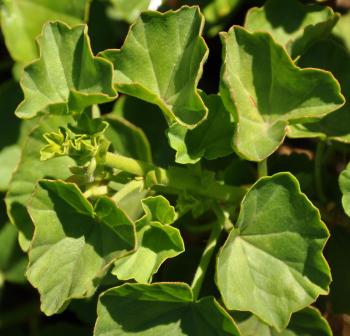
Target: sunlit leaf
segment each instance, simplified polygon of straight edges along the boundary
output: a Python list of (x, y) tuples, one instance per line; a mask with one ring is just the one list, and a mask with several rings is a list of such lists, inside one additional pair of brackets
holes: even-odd
[(71, 299), (91, 296), (95, 291), (99, 279), (103, 276), (114, 259), (123, 255), (134, 248), (135, 240), (134, 225), (122, 211), (116, 207), (112, 201), (107, 198), (99, 198), (94, 207), (90, 204), (74, 184), (59, 181), (41, 180), (29, 207), (29, 212), (35, 226), (34, 236), (29, 254), (29, 266), (26, 274), (32, 285), (38, 289), (41, 296), (41, 309), (46, 315), (51, 315), (64, 309)]
[(115, 70), (114, 82), (118, 91), (134, 96), (157, 105), (160, 107), (170, 122), (175, 120), (185, 126), (192, 128), (206, 117), (207, 109), (196, 89), (208, 51), (204, 40), (201, 36), (204, 20), (197, 7), (184, 7), (177, 11), (170, 11), (165, 13), (151, 12), (144, 12), (132, 27), (121, 49), (104, 51), (101, 55), (113, 63)]
[(61, 22), (50, 22), (45, 25), (38, 41), (40, 49), (40, 58), (25, 68), (21, 83), (25, 98), (16, 111), (17, 116), (23, 118), (31, 118), (42, 112), (66, 114), (71, 113), (80, 113), (88, 106), (113, 100), (117, 95), (112, 86), (112, 65), (102, 58), (93, 56), (91, 49), (86, 26), (80, 25), (72, 28)]
[(38, 57), (39, 55), (35, 39), (40, 33), (44, 24), (48, 21), (61, 20), (71, 25), (75, 25), (81, 23), (87, 19), (90, 0), (61, 0), (57, 1), (47, 0), (4, 0), (1, 4), (1, 26), (5, 39), (6, 44), (13, 58), (17, 61), (23, 63), (29, 62)]
[(274, 42), (270, 34), (264, 33), (256, 33), (252, 34), (239, 27), (232, 27), (228, 33), (222, 33), (221, 37), (224, 46), (221, 85), (220, 91), (226, 107), (233, 115), (237, 125), (234, 138), (234, 146), (236, 150), (243, 158), (254, 161), (261, 161), (274, 152), (279, 146), (285, 137), (287, 124), (302, 120), (311, 121), (322, 117), (341, 107), (344, 103), (344, 98), (341, 94), (339, 84), (330, 73), (321, 70), (311, 69), (301, 69), (295, 66), (283, 48)]
[(240, 336), (238, 330), (234, 322), (213, 297), (206, 297), (198, 301), (194, 299), (189, 285), (180, 283), (159, 283), (151, 285), (127, 284), (108, 290), (101, 295), (98, 307), (98, 318), (96, 323), (94, 336), (119, 335), (132, 335), (153, 336), (158, 335), (187, 336), (217, 336)]
[(230, 310), (250, 311), (267, 323), (280, 331), (288, 325), (291, 314), (311, 304), (321, 294), (327, 294), (330, 281), (330, 272), (327, 263), (322, 254), (322, 250), (329, 235), (326, 227), (320, 218), (319, 212), (301, 191), (297, 181), (290, 173), (281, 173), (268, 177), (260, 179), (248, 192), (242, 202), (240, 214), (236, 226), (231, 232), (218, 258), (217, 271), (217, 283), (226, 306)]
[(262, 31), (268, 32), (274, 37), (277, 42), (285, 47), (290, 55), (294, 58), (301, 54), (316, 41), (325, 38), (331, 31), (339, 19), (339, 14), (334, 13), (331, 8), (319, 5), (307, 5), (303, 4), (298, 0), (268, 0), (262, 8), (254, 8), (249, 11), (246, 18), (245, 27), (251, 32)]

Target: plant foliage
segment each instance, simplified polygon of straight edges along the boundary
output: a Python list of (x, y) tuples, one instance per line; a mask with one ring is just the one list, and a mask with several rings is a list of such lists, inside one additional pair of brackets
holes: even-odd
[[(323, 336), (340, 335), (350, 311), (349, 270), (350, 218), (350, 108), (350, 14), (338, 4), (296, 0), (241, 0), (169, 1), (80, 0), (72, 1), (24, 0), (3, 0), (0, 4), (2, 39), (9, 53), (0, 54), (0, 71), (4, 79), (0, 86), (0, 122), (3, 127), (0, 137), (0, 190), (3, 200), (0, 206), (0, 335), (13, 335), (178, 336)], [(58, 315), (52, 321), (42, 315)]]

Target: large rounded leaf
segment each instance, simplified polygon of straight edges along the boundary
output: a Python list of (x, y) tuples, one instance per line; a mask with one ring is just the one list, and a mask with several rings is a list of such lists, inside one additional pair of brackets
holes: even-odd
[(332, 8), (319, 5), (307, 5), (303, 4), (298, 0), (268, 0), (262, 8), (252, 8), (248, 13), (246, 18), (245, 27), (249, 30), (254, 32), (259, 31), (269, 32), (279, 44), (283, 45), (288, 51), (290, 55), (294, 58), (301, 54), (313, 43), (318, 40), (323, 39), (329, 34), (339, 18), (339, 14), (333, 12)]
[(66, 114), (74, 112), (81, 112), (87, 107), (92, 105), (110, 101), (118, 95), (112, 86), (113, 69), (111, 64), (102, 58), (93, 56), (91, 49), (86, 26), (80, 25), (72, 28), (61, 22), (50, 22), (45, 25), (38, 41), (40, 48), (40, 58), (25, 68), (21, 84), (24, 92), (25, 98), (16, 111), (17, 116), (23, 118), (31, 118), (43, 111)]
[(201, 33), (205, 22), (197, 7), (184, 7), (175, 12), (170, 11), (163, 14), (156, 12), (145, 12), (132, 27), (121, 49), (117, 50), (108, 50), (102, 53), (102, 56), (114, 63), (115, 71), (114, 82), (119, 91), (158, 105), (171, 122), (175, 119), (182, 125), (192, 128), (206, 117), (207, 110), (196, 89), (202, 70), (203, 64), (207, 56), (207, 48)]
[(105, 273), (109, 265), (116, 258), (122, 256), (133, 249), (135, 244), (135, 234), (134, 225), (122, 211), (116, 207), (112, 200), (104, 197), (97, 200), (94, 209), (75, 184), (59, 181), (41, 180), (29, 207), (29, 213), (35, 225), (35, 231), (29, 254), (29, 264), (27, 272), (28, 279), (34, 287), (38, 288), (41, 295), (41, 310), (49, 316), (65, 308), (71, 299), (85, 297), (92, 295), (98, 284), (99, 280)]
[(279, 173), (273, 176), (260, 179), (249, 191), (243, 200), (236, 228), (231, 231), (228, 238), (219, 255), (217, 266), (217, 284), (228, 309), (250, 311), (267, 323), (279, 330), (286, 327), (292, 313), (301, 309), (313, 302), (321, 294), (327, 294), (330, 281), (330, 273), (327, 263), (322, 254), (322, 250), (329, 235), (326, 227), (320, 218), (319, 212), (301, 191), (297, 181), (290, 173)]
[(311, 306), (310, 306), (292, 315), (291, 321), (286, 329), (280, 332), (277, 331), (269, 326), (253, 315), (238, 322), (238, 325), (242, 336), (333, 336), (332, 331), (325, 318), (323, 318), (319, 311)]
[(275, 43), (270, 34), (264, 33), (256, 33), (252, 34), (239, 27), (232, 27), (229, 32), (221, 35), (224, 48), (222, 73), (220, 91), (226, 107), (233, 115), (237, 124), (234, 140), (235, 149), (244, 158), (254, 161), (261, 161), (274, 152), (282, 142), (286, 134), (286, 128), (289, 123), (304, 120), (318, 119), (332, 112), (344, 104), (344, 98), (340, 92), (340, 86), (331, 74), (322, 70), (310, 69), (300, 69), (293, 63), (283, 47)]
[(350, 56), (349, 51), (334, 41), (327, 39), (319, 42), (315, 44), (299, 59), (298, 64), (303, 67), (315, 67), (331, 71), (334, 76), (339, 80), (342, 91), (346, 99), (345, 105), (341, 108), (318, 121), (312, 123), (292, 125), (288, 131), (288, 136), (294, 138), (302, 138), (313, 137), (326, 138), (331, 140), (335, 140), (346, 143), (350, 143)]
[(38, 51), (35, 39), (40, 33), (44, 24), (48, 21), (61, 20), (69, 24), (74, 25), (81, 23), (87, 19), (90, 0), (61, 0), (57, 1), (47, 0), (4, 0), (1, 4), (1, 26), (5, 39), (6, 44), (12, 57), (17, 61), (23, 63), (27, 63), (38, 57)]
[(102, 294), (98, 306), (98, 317), (95, 328), (94, 336), (122, 336), (126, 335), (159, 336), (167, 335), (176, 336), (240, 336), (234, 322), (221, 306), (210, 296), (197, 301), (193, 299), (192, 291), (187, 285), (179, 283), (158, 283), (153, 285), (127, 284), (109, 290)]

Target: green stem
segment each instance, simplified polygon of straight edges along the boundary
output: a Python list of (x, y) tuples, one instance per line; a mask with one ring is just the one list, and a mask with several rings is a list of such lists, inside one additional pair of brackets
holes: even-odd
[(223, 229), (224, 217), (222, 214), (218, 219), (218, 220), (213, 223), (211, 232), (201, 258), (195, 274), (191, 286), (193, 294), (194, 300), (198, 299), (203, 282), (207, 271), (208, 267), (216, 246), (221, 233)]
[(316, 189), (319, 199), (322, 203), (326, 203), (327, 199), (324, 192), (323, 184), (323, 180), (322, 167), (324, 159), (324, 152), (326, 147), (326, 143), (325, 142), (320, 140), (317, 145), (316, 149), (315, 158), (314, 172), (315, 176), (315, 185)]
[(268, 176), (268, 172), (267, 159), (265, 159), (262, 161), (257, 163), (258, 169), (258, 177), (260, 178), (266, 176)]
[(113, 153), (108, 152), (106, 155), (106, 159), (105, 164), (110, 167), (117, 169), (139, 176), (145, 176), (150, 170), (155, 169), (153, 165), (149, 163), (137, 160), (127, 157), (123, 156), (119, 154)]
[(246, 188), (230, 186), (222, 184), (212, 179), (204, 179), (200, 176), (191, 174), (186, 168), (182, 168), (174, 167), (167, 169), (156, 167), (149, 163), (137, 160), (117, 154), (107, 153), (105, 164), (110, 167), (124, 171), (134, 175), (146, 177), (146, 186), (164, 192), (177, 194), (181, 192), (186, 191), (202, 196), (207, 197), (221, 201), (231, 202), (233, 203), (240, 202), (246, 191)]

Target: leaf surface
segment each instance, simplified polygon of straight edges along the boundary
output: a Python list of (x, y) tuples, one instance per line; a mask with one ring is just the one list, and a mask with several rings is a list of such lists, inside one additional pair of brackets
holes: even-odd
[(163, 335), (182, 336), (212, 336), (216, 335), (225, 336), (236, 336), (240, 335), (234, 322), (213, 297), (206, 297), (198, 301), (194, 301), (190, 286), (180, 283), (157, 283), (152, 285), (132, 284), (127, 284), (108, 290), (101, 295), (98, 307), (98, 317), (95, 328), (94, 336), (140, 335), (145, 336)]
[(17, 231), (15, 227), (8, 222), (0, 225), (0, 244), (1, 248), (0, 261), (0, 289), (5, 281), (17, 283), (24, 283), (25, 281), (24, 273), (27, 262), (27, 258), (22, 254), (17, 242)]
[(164, 197), (159, 196), (145, 198), (142, 203), (145, 214), (141, 219), (136, 222), (137, 236), (137, 248), (135, 252), (115, 261), (112, 273), (117, 276), (119, 280), (123, 280), (134, 279), (138, 282), (143, 283), (147, 283), (158, 270), (162, 263), (169, 258), (175, 257), (184, 251), (184, 244), (179, 230), (170, 226), (176, 218), (176, 214), (174, 209)]
[(242, 202), (241, 209), (236, 227), (231, 232), (218, 257), (216, 280), (226, 306), (230, 310), (251, 311), (265, 322), (279, 330), (285, 328), (288, 324), (291, 314), (309, 305), (321, 294), (327, 294), (330, 281), (330, 272), (327, 263), (322, 254), (322, 250), (329, 235), (325, 224), (321, 221), (319, 212), (301, 191), (297, 181), (290, 173), (279, 173), (273, 176), (260, 179), (248, 192)]
[(220, 90), (226, 108), (232, 113), (237, 125), (233, 142), (236, 150), (243, 158), (253, 161), (261, 161), (274, 152), (282, 142), (286, 134), (286, 128), (289, 123), (294, 123), (299, 120), (319, 119), (344, 105), (344, 98), (340, 92), (340, 86), (331, 74), (321, 70), (311, 69), (301, 69), (295, 66), (283, 48), (275, 43), (270, 35), (266, 33), (257, 33), (251, 34), (244, 29), (236, 26), (221, 35), (224, 47), (223, 56), (223, 63)]
[(339, 19), (339, 15), (333, 12), (332, 8), (319, 5), (306, 5), (297, 0), (285, 0), (282, 2), (279, 0), (268, 0), (262, 8), (252, 8), (248, 13), (246, 19), (245, 26), (250, 32), (262, 31), (269, 32), (275, 39), (278, 43), (285, 47), (293, 59), (302, 54), (312, 44), (316, 41), (323, 39), (329, 34)]
[(90, 0), (61, 0), (57, 1), (47, 0), (3, 0), (1, 7), (1, 27), (4, 34), (6, 44), (12, 57), (18, 62), (25, 63), (29, 62), (38, 57), (38, 51), (35, 39), (40, 33), (44, 24), (48, 21), (61, 20), (70, 25), (75, 25), (83, 22), (87, 19)]
[(79, 113), (89, 106), (110, 101), (116, 98), (117, 94), (112, 85), (113, 69), (110, 63), (99, 57), (95, 57), (92, 53), (87, 32), (87, 26), (81, 25), (72, 28), (61, 22), (49, 22), (44, 26), (43, 31), (38, 40), (40, 51), (40, 58), (25, 68), (21, 83), (25, 98), (16, 110), (16, 115), (21, 118), (31, 118), (44, 111), (54, 113), (66, 114), (75, 112)]
[(158, 105), (170, 122), (175, 120), (186, 127), (193, 128), (207, 116), (207, 109), (196, 89), (202, 70), (203, 64), (207, 57), (207, 47), (201, 35), (204, 23), (203, 17), (197, 7), (182, 7), (179, 11), (162, 13), (148, 11), (143, 13), (131, 28), (122, 48), (118, 50), (108, 50), (100, 54), (113, 63), (115, 70), (114, 84), (119, 91), (134, 96), (151, 103)]
[(32, 238), (33, 230), (33, 225), (26, 208), (29, 200), (35, 188), (36, 182), (42, 178), (54, 178), (63, 179), (68, 178), (71, 174), (68, 167), (73, 165), (74, 161), (68, 157), (58, 157), (48, 161), (40, 161), (40, 150), (45, 145), (45, 141), (43, 137), (43, 133), (56, 131), (58, 127), (68, 125), (66, 124), (72, 120), (68, 117), (58, 116), (46, 116), (39, 120), (35, 120), (38, 124), (29, 135), (26, 140), (23, 147), (20, 161), (17, 168), (12, 176), (6, 197), (7, 212), (11, 221), (17, 228), (19, 232), (19, 241), (22, 249), (26, 251)]
[(286, 329), (280, 332), (277, 331), (269, 326), (253, 315), (239, 322), (238, 325), (242, 336), (257, 336), (255, 335), (264, 336), (333, 336), (332, 332), (326, 320), (322, 316), (318, 310), (310, 306), (292, 315), (291, 321)]
[(122, 211), (116, 207), (112, 201), (105, 197), (99, 198), (93, 207), (74, 184), (60, 181), (41, 180), (29, 207), (29, 212), (35, 226), (35, 231), (29, 254), (29, 266), (27, 272), (28, 279), (34, 287), (38, 288), (41, 296), (41, 310), (49, 316), (65, 308), (72, 298), (80, 298), (92, 295), (97, 286), (99, 280), (106, 272), (109, 264), (117, 257), (125, 254), (133, 249), (135, 242), (134, 225)]
[(109, 126), (106, 132), (106, 136), (113, 146), (113, 150), (122, 155), (134, 158), (139, 160), (148, 162), (152, 162), (152, 157), (150, 145), (148, 140), (141, 128), (138, 127), (129, 122), (125, 119), (112, 114), (106, 116), (105, 120), (108, 122)]
[(176, 162), (183, 164), (194, 163), (198, 161), (203, 157), (210, 160), (226, 156), (233, 152), (232, 143), (234, 127), (230, 119), (230, 114), (225, 108), (219, 95), (208, 95), (201, 93), (202, 98), (208, 108), (208, 118), (193, 130), (189, 130), (175, 122), (169, 129), (167, 134), (169, 138), (170, 146), (177, 151), (176, 158)]
[(294, 138), (307, 138), (318, 137), (318, 138), (334, 140), (350, 144), (350, 56), (349, 51), (334, 41), (329, 39), (316, 43), (299, 59), (298, 64), (303, 67), (314, 67), (324, 69), (331, 72), (339, 81), (343, 93), (346, 99), (346, 103), (343, 107), (328, 115), (316, 122), (304, 124), (290, 125), (288, 132), (288, 136)]

